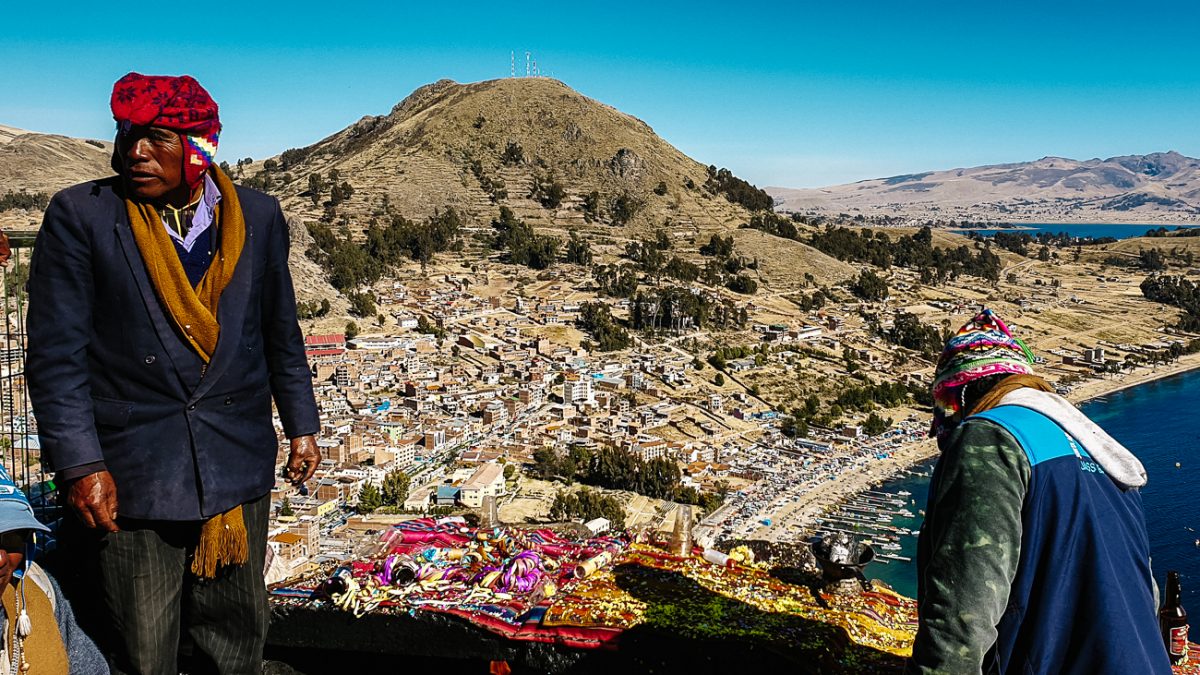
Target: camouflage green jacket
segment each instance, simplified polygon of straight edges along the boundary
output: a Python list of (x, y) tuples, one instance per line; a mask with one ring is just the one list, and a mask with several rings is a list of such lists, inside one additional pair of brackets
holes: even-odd
[(980, 673), (986, 654), (997, 641), (997, 626), (1006, 607), (1020, 557), (1022, 530), (1022, 507), (1031, 476), (1031, 466), (1019, 444), (1007, 430), (988, 420), (969, 420), (940, 442), (943, 452), (931, 480), (925, 519), (920, 536), (918, 558), (919, 610), (921, 622), (907, 673), (918, 675)]

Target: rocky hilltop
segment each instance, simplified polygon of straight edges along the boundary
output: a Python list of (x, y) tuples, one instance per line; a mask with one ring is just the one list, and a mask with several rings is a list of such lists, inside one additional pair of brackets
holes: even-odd
[(1049, 157), (1029, 162), (916, 173), (815, 189), (766, 188), (782, 211), (816, 211), (885, 216), (907, 216), (915, 219), (1110, 222), (1161, 222), (1172, 223), (1200, 221), (1200, 160), (1172, 152), (1083, 160)]
[[(266, 189), (279, 196), (286, 208), (307, 220), (330, 219), (329, 201), (336, 201), (336, 215), (354, 231), (386, 206), (407, 218), (421, 220), (439, 209), (454, 208), (470, 222), (487, 225), (505, 205), (530, 224), (539, 227), (584, 227), (590, 223), (661, 227), (665, 224), (676, 230), (724, 229), (745, 222), (747, 210), (702, 188), (709, 178), (708, 169), (665, 142), (644, 122), (584, 96), (556, 80), (545, 78), (512, 78), (464, 84), (443, 80), (417, 89), (385, 115), (364, 117), (354, 124), (310, 146), (289, 150), (270, 160), (242, 168), (246, 175), (258, 176)], [(332, 184), (349, 183), (352, 197), (332, 199)], [(314, 199), (312, 175), (324, 183)]]

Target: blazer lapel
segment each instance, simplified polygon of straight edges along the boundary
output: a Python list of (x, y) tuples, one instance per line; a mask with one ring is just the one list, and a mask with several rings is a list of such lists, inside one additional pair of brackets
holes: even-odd
[(118, 214), (115, 221), (115, 229), (132, 276), (135, 280), (160, 342), (172, 363), (172, 369), (185, 391), (190, 390), (192, 385), (184, 381), (178, 365), (186, 361), (188, 348), (177, 334), (164, 312), (159, 299), (147, 274), (143, 258), (134, 238), (123, 201), (119, 201)]
[(241, 343), (243, 324), (250, 294), (254, 258), (253, 225), (247, 218), (246, 227), (246, 240), (232, 278), (221, 294), (218, 309), (218, 321), (220, 328), (217, 346), (199, 385), (193, 394), (193, 399), (198, 399), (205, 395), (226, 371), (231, 363), (236, 360)]

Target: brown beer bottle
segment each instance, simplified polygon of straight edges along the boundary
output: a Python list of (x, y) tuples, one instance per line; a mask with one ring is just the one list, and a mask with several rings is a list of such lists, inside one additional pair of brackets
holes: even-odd
[(1168, 652), (1171, 663), (1175, 665), (1186, 663), (1188, 659), (1188, 627), (1187, 614), (1180, 601), (1181, 591), (1178, 571), (1168, 571), (1165, 601), (1159, 612), (1159, 621), (1160, 631)]

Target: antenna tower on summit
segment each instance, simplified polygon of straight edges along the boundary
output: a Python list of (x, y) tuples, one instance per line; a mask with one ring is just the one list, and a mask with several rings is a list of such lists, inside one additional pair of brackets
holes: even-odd
[(528, 51), (525, 52), (526, 62), (526, 71), (525, 76), (528, 77), (530, 76), (530, 65), (531, 53)]
[(515, 78), (515, 51), (510, 51), (510, 77)]

